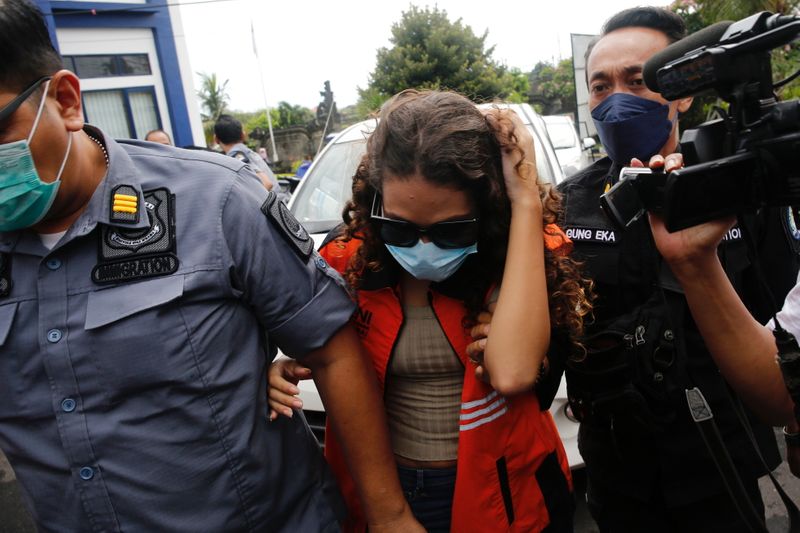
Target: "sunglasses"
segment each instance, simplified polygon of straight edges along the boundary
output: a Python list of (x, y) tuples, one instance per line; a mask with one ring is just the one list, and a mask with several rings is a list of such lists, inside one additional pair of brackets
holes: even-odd
[(371, 211), (371, 218), (377, 222), (381, 239), (387, 244), (400, 247), (410, 247), (415, 246), (423, 235), (430, 239), (434, 244), (441, 248), (450, 249), (467, 247), (477, 243), (479, 235), (479, 222), (477, 218), (439, 222), (423, 228), (406, 221), (394, 219), (383, 216), (383, 206), (380, 194), (376, 192), (373, 201)]
[(5, 122), (31, 95), (41, 84), (51, 79), (51, 76), (45, 76), (35, 81), (26, 88), (23, 91), (0, 110), (0, 123)]

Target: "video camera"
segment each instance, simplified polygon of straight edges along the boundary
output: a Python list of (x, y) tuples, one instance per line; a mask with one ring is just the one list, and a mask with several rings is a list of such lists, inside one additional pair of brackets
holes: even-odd
[(648, 210), (661, 212), (669, 231), (675, 231), (725, 216), (755, 211), (764, 206), (800, 205), (800, 101), (777, 102), (773, 90), (800, 75), (800, 70), (785, 80), (773, 85), (770, 50), (791, 42), (800, 35), (800, 18), (762, 12), (736, 22), (719, 22), (676, 42), (652, 57), (644, 66), (643, 75), (646, 86), (669, 100), (683, 98), (711, 88), (730, 105), (722, 117), (685, 132), (680, 141), (686, 167), (667, 174), (638, 169), (623, 169), (619, 182), (603, 195), (601, 202), (606, 213), (624, 228)]

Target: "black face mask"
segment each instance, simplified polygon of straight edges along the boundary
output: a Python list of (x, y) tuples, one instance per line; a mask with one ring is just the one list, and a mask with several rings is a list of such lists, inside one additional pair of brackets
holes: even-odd
[(669, 119), (669, 105), (625, 93), (615, 93), (608, 97), (593, 109), (591, 114), (602, 143), (611, 160), (622, 166), (627, 166), (634, 157), (646, 163), (653, 155), (657, 154), (668, 140), (673, 128), (674, 122)]

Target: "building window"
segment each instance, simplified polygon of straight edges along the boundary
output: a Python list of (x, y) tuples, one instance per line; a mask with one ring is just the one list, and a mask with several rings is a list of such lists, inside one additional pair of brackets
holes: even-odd
[(118, 54), (116, 55), (76, 55), (63, 57), (65, 67), (73, 71), (81, 78), (94, 78), (145, 75), (152, 74), (148, 54)]
[(136, 138), (143, 139), (147, 132), (161, 127), (155, 97), (154, 89), (150, 86), (140, 88), (128, 88), (109, 90), (83, 92), (83, 101), (87, 122), (99, 127), (113, 138)]

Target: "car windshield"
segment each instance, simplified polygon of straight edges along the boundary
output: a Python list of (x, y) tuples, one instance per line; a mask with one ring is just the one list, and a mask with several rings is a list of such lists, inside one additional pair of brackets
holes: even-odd
[(571, 148), (576, 146), (576, 135), (575, 131), (569, 123), (558, 123), (548, 122), (546, 125), (548, 133), (555, 149)]
[(311, 234), (328, 231), (342, 221), (342, 211), (345, 203), (351, 196), (352, 177), (365, 150), (365, 140), (354, 141), (334, 144), (328, 147), (314, 166), (312, 171), (307, 172), (304, 178), (307, 182), (302, 184), (292, 202), (292, 212)]
[[(366, 148), (366, 139), (358, 139), (347, 142), (334, 142), (321, 154), (318, 160), (305, 176), (301, 185), (296, 192), (291, 205), (292, 212), (310, 233), (325, 233), (342, 222), (342, 213), (344, 205), (351, 196), (352, 179)], [(541, 181), (555, 183), (553, 173), (548, 162), (549, 160), (543, 147), (541, 137), (528, 125), (534, 136), (537, 165)]]

